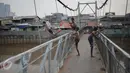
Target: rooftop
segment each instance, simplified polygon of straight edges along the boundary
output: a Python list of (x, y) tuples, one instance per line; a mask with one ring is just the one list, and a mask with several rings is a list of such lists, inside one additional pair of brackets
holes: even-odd
[(32, 19), (36, 18), (40, 19), (40, 17), (36, 16), (17, 16), (12, 19), (16, 20), (27, 19), (31, 19), (34, 18)]

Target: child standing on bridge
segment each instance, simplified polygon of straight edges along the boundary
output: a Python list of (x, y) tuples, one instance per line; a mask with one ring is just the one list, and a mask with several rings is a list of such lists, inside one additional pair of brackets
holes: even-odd
[(75, 44), (78, 55), (76, 56), (80, 56), (80, 54), (78, 48), (78, 44), (80, 40), (79, 34), (79, 30), (78, 32), (79, 28), (76, 26), (75, 21), (73, 17), (71, 19), (72, 23), (71, 21), (71, 27), (73, 31), (74, 29), (74, 33), (73, 33)]
[(94, 47), (93, 40), (94, 35), (95, 37), (96, 31), (92, 31), (89, 36), (88, 39), (90, 45), (91, 51), (91, 57), (95, 57), (93, 55), (93, 45)]
[(80, 40), (79, 34), (78, 30), (80, 29), (76, 28), (75, 27), (73, 35), (74, 37), (75, 44), (78, 55), (76, 56), (80, 56), (80, 54), (78, 48), (78, 44)]
[(76, 26), (74, 18), (72, 16), (71, 21), (73, 22), (69, 23), (72, 25), (70, 25), (73, 30), (78, 29), (80, 29)]

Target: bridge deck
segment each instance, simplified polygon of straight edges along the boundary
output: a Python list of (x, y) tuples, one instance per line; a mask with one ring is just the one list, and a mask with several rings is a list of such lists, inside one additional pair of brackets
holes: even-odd
[(63, 67), (61, 69), (59, 73), (106, 73), (103, 71), (103, 67), (104, 67), (102, 60), (101, 62), (101, 57), (99, 53), (98, 49), (94, 48), (94, 58), (91, 58), (90, 55), (90, 50), (89, 43), (87, 39), (88, 35), (86, 35), (86, 34), (82, 36), (79, 43), (79, 50), (81, 55), (80, 56), (76, 56), (77, 54), (75, 47), (72, 52), (65, 61), (64, 63), (65, 63)]

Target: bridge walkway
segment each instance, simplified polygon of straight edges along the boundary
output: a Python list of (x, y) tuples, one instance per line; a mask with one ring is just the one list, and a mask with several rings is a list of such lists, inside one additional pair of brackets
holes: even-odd
[(72, 51), (67, 58), (64, 63), (63, 67), (61, 68), (59, 73), (105, 73), (103, 62), (101, 61), (101, 57), (99, 52), (97, 48), (94, 48), (94, 56), (92, 59), (90, 56), (90, 49), (88, 39), (87, 41), (88, 34), (84, 34), (81, 38), (79, 44), (79, 46), (80, 56), (76, 56), (77, 54), (77, 52), (75, 48), (72, 49)]

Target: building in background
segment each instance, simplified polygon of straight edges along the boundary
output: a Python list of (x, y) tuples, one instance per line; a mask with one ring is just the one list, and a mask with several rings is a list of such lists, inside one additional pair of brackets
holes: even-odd
[(64, 13), (52, 13), (52, 15), (49, 15), (45, 17), (45, 20), (49, 20), (50, 22), (54, 24), (59, 23), (63, 20), (67, 20), (68, 16), (63, 14)]
[(6, 17), (10, 16), (11, 10), (10, 9), (10, 5), (9, 4), (5, 4), (5, 17)]
[(36, 16), (17, 16), (13, 17), (13, 22), (17, 24), (26, 23), (33, 25), (41, 25), (39, 24), (41, 23), (38, 24), (39, 20), (40, 21), (40, 17)]
[(16, 16), (15, 12), (10, 12), (9, 16), (13, 16), (12, 17)]
[(0, 17), (5, 17), (5, 7), (4, 3), (0, 3)]
[(15, 16), (15, 13), (13, 12), (11, 12), (11, 8), (9, 4), (0, 3), (0, 17), (6, 17)]

